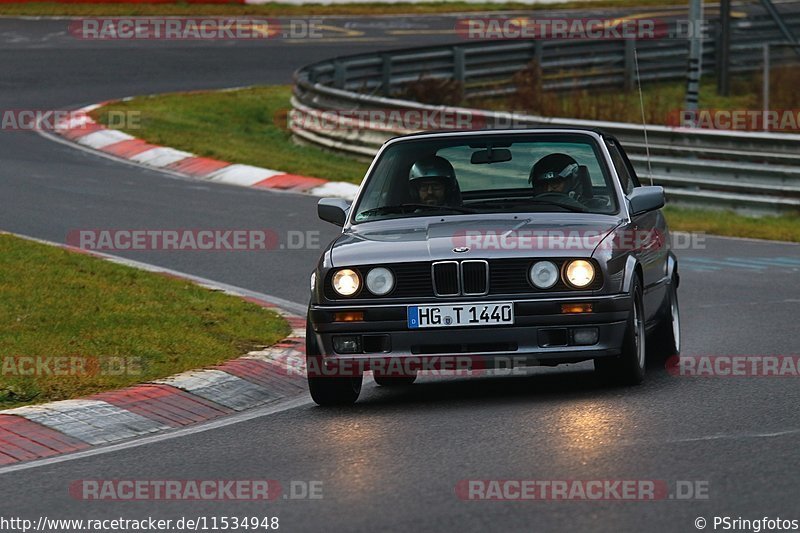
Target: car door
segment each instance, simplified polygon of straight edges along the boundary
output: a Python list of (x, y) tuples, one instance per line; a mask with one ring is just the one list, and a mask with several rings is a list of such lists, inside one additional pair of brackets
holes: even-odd
[[(625, 242), (630, 244), (632, 252), (642, 266), (645, 315), (647, 321), (651, 321), (659, 310), (666, 293), (669, 241), (665, 219), (660, 209), (633, 216), (630, 228), (631, 235), (626, 236)], [(616, 139), (608, 138), (606, 142), (624, 192), (628, 195), (641, 184), (625, 152)]]

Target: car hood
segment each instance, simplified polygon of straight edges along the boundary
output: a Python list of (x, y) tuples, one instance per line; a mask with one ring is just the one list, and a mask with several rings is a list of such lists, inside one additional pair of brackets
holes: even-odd
[(421, 217), (359, 224), (343, 233), (332, 245), (331, 260), (334, 266), (456, 259), (486, 259), (528, 257), (590, 257), (601, 240), (620, 224), (620, 219), (614, 216), (586, 214), (521, 214), (516, 216), (472, 217)]

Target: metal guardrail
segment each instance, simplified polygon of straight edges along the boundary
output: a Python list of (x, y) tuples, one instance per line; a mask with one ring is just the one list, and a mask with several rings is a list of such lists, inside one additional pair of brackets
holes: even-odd
[[(467, 41), (452, 45), (356, 55), (318, 62), (301, 69), (311, 82), (337, 88), (390, 96), (406, 82), (417, 80), (421, 74), (429, 77), (449, 78), (465, 83), (467, 98), (484, 94), (486, 85), (491, 84), (494, 91), (510, 91), (511, 76), (533, 61), (538, 61), (545, 79), (543, 89), (578, 88), (631, 84), (634, 80), (633, 47), (637, 49), (642, 80), (683, 79), (686, 74), (688, 40), (679, 38), (637, 40), (581, 40), (497, 41), (488, 46), (486, 41)], [(764, 14), (745, 19), (736, 19), (731, 28), (731, 46), (732, 71), (751, 70), (761, 64), (761, 46), (766, 42), (785, 42), (784, 37), (768, 15)], [(714, 72), (717, 58), (716, 36), (719, 32), (717, 20), (710, 20), (709, 34), (714, 37), (704, 42), (704, 70)], [(784, 13), (784, 22), (796, 32), (800, 32), (800, 12)]]
[[(685, 78), (687, 50), (686, 40), (629, 41), (485, 41), (348, 56), (315, 63), (297, 70), (292, 105), (297, 120), (289, 123), (297, 140), (363, 157), (371, 157), (386, 139), (412, 130), (355, 128), (343, 115), (332, 117), (337, 127), (316, 129), (295, 126), (315, 121), (323, 112), (377, 109), (480, 115), (485, 127), (579, 126), (600, 128), (616, 136), (626, 148), (641, 178), (647, 180), (649, 166), (645, 157), (644, 127), (636, 124), (545, 117), (423, 104), (390, 97), (404, 84), (424, 76), (454, 79), (463, 82), (467, 98), (511, 92), (510, 77), (536, 58), (542, 70), (545, 89), (631, 85), (632, 53), (636, 46), (643, 81)], [(800, 135), (647, 126), (647, 134), (650, 147), (653, 182), (664, 185), (671, 201), (763, 213), (800, 212)], [(782, 42), (783, 36), (767, 16), (738, 20), (733, 29), (732, 72), (758, 68), (764, 42)], [(712, 41), (704, 43), (705, 64), (713, 66), (716, 52)], [(800, 32), (800, 12), (785, 15), (785, 22)]]

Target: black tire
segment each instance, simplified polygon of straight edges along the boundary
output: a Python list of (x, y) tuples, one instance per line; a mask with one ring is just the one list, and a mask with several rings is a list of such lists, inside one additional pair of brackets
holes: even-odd
[(664, 308), (661, 314), (661, 319), (656, 329), (653, 333), (653, 347), (657, 349), (659, 355), (667, 358), (673, 356), (680, 355), (681, 342), (680, 327), (680, 316), (677, 291), (678, 285), (678, 277), (674, 273), (672, 279), (668, 287)]
[(631, 290), (631, 311), (627, 326), (622, 348), (622, 354), (616, 357), (600, 358), (594, 361), (595, 370), (601, 375), (604, 380), (612, 384), (630, 386), (640, 384), (644, 380), (646, 364), (646, 339), (644, 323), (644, 312), (641, 280), (635, 275)]
[(377, 384), (384, 387), (397, 387), (408, 386), (414, 383), (417, 378), (417, 373), (415, 370), (412, 374), (396, 376), (386, 376), (379, 372), (374, 371), (373, 374), (374, 379)]
[(322, 369), (322, 359), (321, 352), (316, 341), (316, 337), (310, 324), (307, 320), (306, 335), (306, 354), (308, 374), (307, 379), (311, 396), (314, 402), (321, 406), (351, 405), (356, 402), (360, 394), (363, 378), (362, 374), (352, 377), (340, 377), (321, 375), (312, 375), (312, 369)]

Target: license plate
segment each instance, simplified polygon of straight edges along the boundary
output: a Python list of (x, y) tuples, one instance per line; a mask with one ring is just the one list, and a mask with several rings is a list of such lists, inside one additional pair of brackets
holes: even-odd
[(443, 327), (508, 325), (514, 323), (513, 308), (513, 302), (500, 302), (487, 304), (474, 304), (468, 303), (453, 305), (425, 306), (408, 306), (407, 311), (408, 325), (409, 329)]

